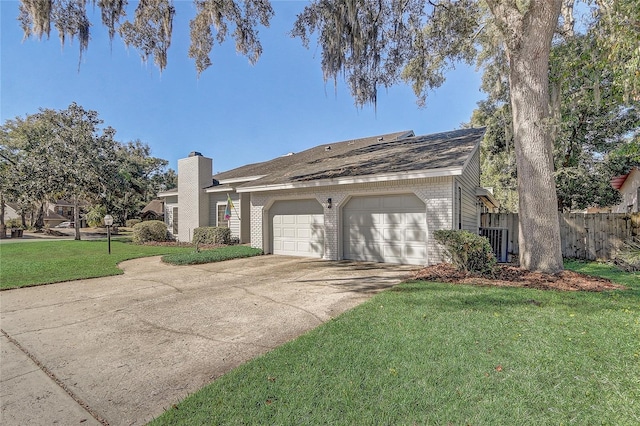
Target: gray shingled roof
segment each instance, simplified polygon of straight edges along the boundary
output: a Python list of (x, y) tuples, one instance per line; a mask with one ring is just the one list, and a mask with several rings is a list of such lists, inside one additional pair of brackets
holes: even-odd
[(349, 141), (321, 145), (299, 153), (277, 158), (269, 161), (249, 165), (215, 175), (214, 179), (220, 181), (252, 176), (265, 176), (240, 186), (254, 186), (271, 185), (346, 177), (367, 176), (381, 174), (422, 171), (463, 166), (471, 153), (480, 142), (484, 133), (484, 128), (473, 128), (421, 136), (410, 136), (413, 132), (401, 132)]

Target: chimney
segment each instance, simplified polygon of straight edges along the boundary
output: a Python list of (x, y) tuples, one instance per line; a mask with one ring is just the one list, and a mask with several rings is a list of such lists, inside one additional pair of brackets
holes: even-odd
[(193, 237), (193, 232), (195, 228), (208, 225), (209, 217), (209, 198), (203, 189), (212, 185), (212, 180), (213, 160), (204, 156), (196, 151), (190, 153), (188, 158), (178, 159), (178, 239), (182, 242), (190, 242)]

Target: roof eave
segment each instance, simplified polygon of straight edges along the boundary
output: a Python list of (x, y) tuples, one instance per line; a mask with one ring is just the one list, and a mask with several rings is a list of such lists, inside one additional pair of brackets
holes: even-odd
[(157, 193), (157, 197), (163, 197), (178, 196), (178, 189), (172, 189), (174, 190), (162, 191)]
[(207, 193), (212, 193), (231, 192), (235, 192), (234, 188), (228, 185), (218, 185), (216, 186), (210, 187), (205, 189), (206, 194)]
[(464, 167), (450, 167), (423, 171), (410, 171), (398, 173), (359, 176), (355, 177), (346, 177), (299, 182), (292, 182), (276, 184), (270, 184), (235, 188), (238, 193), (247, 192), (254, 192), (284, 190), (294, 189), (324, 187), (330, 186), (369, 183), (428, 178), (461, 175)]
[[(253, 176), (246, 176), (235, 178), (223, 179), (219, 180), (220, 185), (224, 185), (233, 184), (243, 183), (257, 180), (263, 178), (268, 175), (257, 175)], [(215, 179), (215, 174), (214, 177)]]
[(484, 204), (489, 208), (500, 208), (500, 202), (496, 199), (491, 191), (485, 188), (481, 187), (476, 187), (476, 196), (481, 199)]

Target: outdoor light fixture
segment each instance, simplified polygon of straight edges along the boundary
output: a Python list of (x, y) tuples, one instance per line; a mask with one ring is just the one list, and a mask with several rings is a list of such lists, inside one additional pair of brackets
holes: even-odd
[(113, 224), (113, 218), (112, 216), (107, 214), (104, 218), (104, 223), (107, 228), (108, 244), (108, 251), (109, 255), (111, 253), (110, 244), (110, 228)]
[(328, 198), (327, 201), (327, 208), (331, 209), (332, 207), (332, 198)]

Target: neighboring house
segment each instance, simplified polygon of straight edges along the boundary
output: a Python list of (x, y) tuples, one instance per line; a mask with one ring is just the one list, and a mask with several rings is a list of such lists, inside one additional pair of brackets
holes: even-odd
[[(195, 228), (202, 226), (227, 226), (240, 241), (269, 253), (322, 258), (330, 260), (349, 259), (353, 260), (424, 265), (439, 263), (443, 260), (441, 248), (433, 238), (434, 231), (440, 229), (463, 229), (478, 233), (480, 205), (493, 209), (497, 204), (491, 193), (480, 189), (480, 144), (485, 130), (475, 128), (416, 137), (411, 131), (321, 145), (302, 152), (212, 175), (212, 160), (194, 152), (189, 157), (178, 161), (178, 189), (158, 194), (165, 202), (165, 220), (171, 232), (181, 241), (190, 241)], [(224, 218), (228, 196), (234, 204), (229, 221)]]
[[(65, 221), (74, 221), (74, 203), (64, 199), (62, 199), (55, 202), (47, 202), (44, 209), (44, 224), (48, 227), (54, 227)], [(5, 224), (8, 219), (21, 218), (19, 205), (7, 201), (5, 204)], [(86, 221), (83, 216), (81, 219), (81, 227), (86, 227)], [(80, 204), (81, 210), (89, 205), (85, 202), (81, 202)]]
[(635, 167), (627, 174), (613, 178), (611, 182), (612, 187), (616, 189), (621, 193), (622, 201), (619, 205), (612, 207), (611, 211), (614, 213), (623, 213), (640, 212), (640, 168)]
[(161, 199), (156, 199), (149, 202), (141, 211), (140, 215), (143, 220), (160, 220), (160, 221), (164, 220), (164, 201)]
[[(75, 209), (73, 201), (65, 199), (61, 199), (54, 202), (49, 202), (45, 208), (44, 221), (46, 227), (54, 227), (65, 221), (69, 221), (74, 222), (75, 219), (74, 214)], [(88, 203), (82, 201), (79, 203), (80, 211), (80, 228), (86, 227), (86, 220), (82, 211), (88, 207)]]
[(4, 223), (12, 219), (19, 219), (22, 217), (21, 216), (19, 212), (19, 207), (17, 204), (10, 202), (5, 202), (4, 205), (5, 205), (4, 212)]

